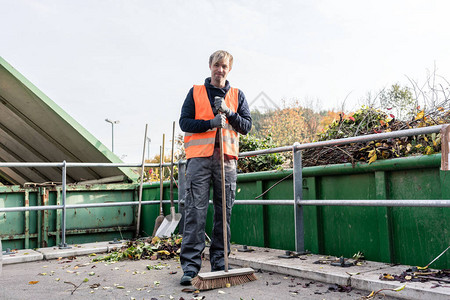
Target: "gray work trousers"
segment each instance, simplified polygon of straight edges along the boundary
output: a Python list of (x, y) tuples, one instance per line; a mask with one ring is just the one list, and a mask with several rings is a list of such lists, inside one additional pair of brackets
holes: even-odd
[[(215, 148), (213, 156), (209, 157), (192, 158), (188, 160), (186, 172), (186, 186), (184, 226), (183, 237), (180, 256), (181, 265), (184, 272), (191, 271), (198, 273), (201, 267), (201, 255), (205, 247), (205, 227), (210, 196), (210, 186), (212, 183), (213, 189), (213, 204), (214, 208), (213, 227), (210, 250), (210, 260), (212, 269), (223, 269), (224, 265), (224, 259), (222, 209), (222, 204), (220, 154), (219, 148)], [(225, 159), (225, 179), (227, 214), (228, 254), (230, 253), (230, 225), (231, 210), (235, 199), (236, 183), (237, 176), (236, 171), (237, 161), (234, 159)]]

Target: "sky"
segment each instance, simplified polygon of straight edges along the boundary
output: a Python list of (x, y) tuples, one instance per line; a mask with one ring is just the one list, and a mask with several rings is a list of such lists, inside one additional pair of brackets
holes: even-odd
[(376, 92), (395, 83), (408, 84), (409, 78), (422, 83), (433, 69), (443, 77), (450, 78), (450, 1), (389, 0), (368, 1), (326, 0), (284, 1), (193, 0), (189, 1), (101, 0), (0, 0), (0, 55), (104, 144), (111, 148), (111, 124), (104, 122), (106, 118), (121, 121), (114, 128), (114, 153), (126, 162), (137, 163), (142, 159), (145, 123), (149, 126), (150, 156), (157, 154), (162, 143), (162, 134), (166, 135), (165, 153), (171, 150), (172, 122), (176, 121), (176, 134), (183, 133), (177, 124), (183, 102), (192, 84), (202, 84), (205, 78), (210, 76), (208, 61), (210, 54), (219, 49), (228, 50), (234, 57), (234, 66), (228, 77), (232, 86), (242, 90), (252, 107), (257, 109), (261, 93), (275, 105), (294, 99), (311, 103), (321, 109), (340, 109), (345, 99), (345, 110), (357, 109), (368, 92)]

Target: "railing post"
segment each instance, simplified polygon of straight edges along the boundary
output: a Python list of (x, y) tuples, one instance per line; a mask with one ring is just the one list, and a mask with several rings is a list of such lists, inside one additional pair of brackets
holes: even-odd
[(61, 224), (62, 228), (61, 230), (62, 236), (61, 243), (59, 247), (59, 249), (67, 249), (72, 248), (67, 245), (66, 240), (66, 177), (67, 171), (66, 162), (64, 159), (63, 163), (62, 172), (62, 202), (63, 207), (62, 209)]
[(180, 234), (183, 234), (184, 228), (184, 205), (186, 186), (186, 180), (185, 176), (186, 172), (186, 163), (181, 163), (179, 160), (178, 165), (178, 212), (182, 214), (182, 217), (179, 223), (179, 225), (178, 229)]
[(441, 127), (440, 131), (441, 139), (441, 171), (449, 171), (450, 169), (450, 162), (449, 164), (450, 158), (450, 127), (447, 123)]
[(297, 141), (293, 146), (293, 169), (294, 199), (295, 203), (294, 207), (295, 221), (295, 242), (296, 252), (301, 253), (305, 253), (304, 244), (304, 228), (303, 211), (303, 207), (297, 202), (303, 199), (302, 190), (302, 161), (301, 150), (297, 150), (296, 147), (300, 145)]

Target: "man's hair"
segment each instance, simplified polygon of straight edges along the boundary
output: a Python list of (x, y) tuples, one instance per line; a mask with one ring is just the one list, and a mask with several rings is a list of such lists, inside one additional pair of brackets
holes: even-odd
[(209, 61), (209, 66), (211, 66), (217, 62), (218, 61), (228, 59), (230, 68), (232, 67), (233, 63), (233, 56), (229, 53), (227, 51), (221, 50), (217, 50), (219, 51), (216, 51), (210, 56)]

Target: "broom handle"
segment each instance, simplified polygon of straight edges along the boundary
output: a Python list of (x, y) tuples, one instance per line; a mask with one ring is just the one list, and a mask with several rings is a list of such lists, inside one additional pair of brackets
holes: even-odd
[(228, 246), (227, 239), (228, 241), (227, 232), (227, 224), (226, 205), (226, 201), (225, 178), (224, 155), (223, 143), (222, 128), (218, 128), (219, 137), (220, 155), (221, 174), (222, 196), (222, 216), (223, 228), (224, 250), (224, 271), (228, 273)]

